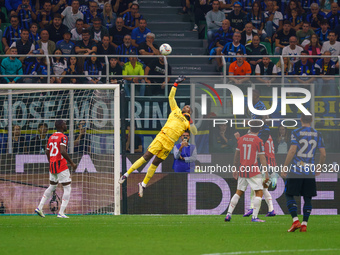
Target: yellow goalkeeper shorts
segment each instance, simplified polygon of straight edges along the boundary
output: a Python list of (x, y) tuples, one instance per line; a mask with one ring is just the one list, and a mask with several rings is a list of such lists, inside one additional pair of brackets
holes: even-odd
[(170, 152), (173, 148), (174, 146), (174, 142), (170, 141), (170, 140), (166, 135), (161, 132), (160, 132), (149, 146), (148, 149), (149, 152), (161, 159), (164, 160), (167, 158)]

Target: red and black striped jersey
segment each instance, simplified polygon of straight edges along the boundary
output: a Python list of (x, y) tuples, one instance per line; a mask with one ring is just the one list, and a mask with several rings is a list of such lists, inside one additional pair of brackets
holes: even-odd
[(267, 162), (268, 165), (272, 166), (276, 166), (275, 153), (274, 145), (273, 140), (270, 134), (266, 142), (265, 143), (265, 154)]
[(60, 146), (66, 146), (67, 148), (68, 139), (66, 135), (60, 132), (56, 132), (51, 136), (50, 137), (48, 141), (47, 150), (49, 150), (50, 156), (50, 171), (52, 174), (56, 174), (68, 169), (67, 162), (66, 160), (61, 154)]

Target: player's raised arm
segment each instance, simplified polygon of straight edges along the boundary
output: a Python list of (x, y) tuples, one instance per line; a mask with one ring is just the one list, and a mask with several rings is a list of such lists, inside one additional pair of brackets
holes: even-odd
[(178, 106), (175, 99), (175, 96), (178, 84), (182, 82), (186, 79), (185, 77), (181, 75), (181, 76), (178, 77), (175, 82), (170, 92), (169, 97), (169, 102), (171, 110), (172, 111), (177, 108), (178, 108)]

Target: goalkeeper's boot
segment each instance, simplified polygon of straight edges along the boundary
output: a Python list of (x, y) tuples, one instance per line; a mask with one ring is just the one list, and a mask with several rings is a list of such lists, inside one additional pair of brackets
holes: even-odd
[(175, 81), (175, 83), (179, 84), (179, 83), (183, 82), (186, 78), (185, 76), (181, 75), (179, 76), (178, 77)]
[(35, 209), (35, 213), (37, 213), (40, 217), (45, 218), (45, 216), (43, 212), (43, 210), (41, 210), (38, 208)]
[(227, 214), (225, 218), (225, 222), (229, 222), (231, 219), (231, 215)]
[(287, 232), (293, 232), (298, 229), (301, 228), (301, 225), (298, 219), (297, 221), (293, 222), (293, 223), (290, 229), (287, 230)]
[(139, 194), (138, 192), (139, 196), (139, 197), (143, 197), (143, 194), (145, 187), (143, 187), (141, 181), (139, 184), (138, 182)]
[(274, 210), (272, 211), (267, 213), (266, 216), (267, 217), (268, 217), (276, 216), (276, 214)]
[(265, 221), (258, 218), (253, 218), (252, 217), (251, 222), (265, 222)]
[(307, 232), (307, 225), (301, 225), (300, 232)]
[(121, 184), (122, 184), (126, 181), (127, 177), (124, 175), (122, 175), (119, 180), (118, 183)]
[(250, 217), (248, 216), (252, 215), (253, 211), (253, 209), (249, 209), (248, 212), (247, 212), (242, 216), (245, 217)]
[(57, 218), (70, 218), (64, 214), (59, 214), (58, 213)]

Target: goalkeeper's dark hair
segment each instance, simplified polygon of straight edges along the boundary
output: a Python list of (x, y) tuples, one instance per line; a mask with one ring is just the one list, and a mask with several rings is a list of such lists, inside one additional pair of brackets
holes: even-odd
[(262, 122), (258, 120), (255, 120), (251, 121), (251, 125), (254, 127), (250, 127), (250, 131), (253, 133), (257, 133), (261, 130), (262, 126)]
[(305, 115), (303, 112), (301, 115), (301, 121), (304, 123), (308, 123), (308, 124), (312, 123), (313, 118), (312, 115)]
[(63, 120), (56, 120), (55, 124), (55, 128), (58, 130), (61, 129), (64, 122)]

